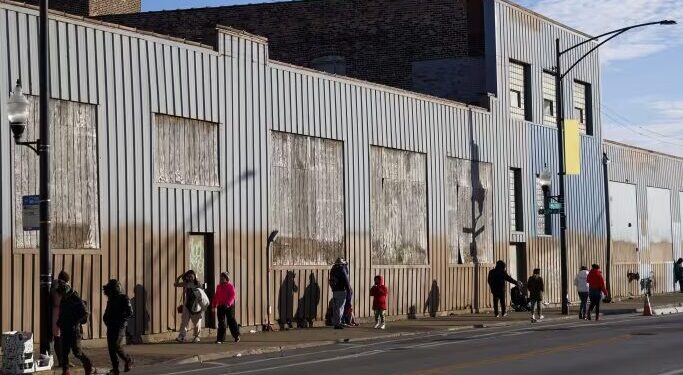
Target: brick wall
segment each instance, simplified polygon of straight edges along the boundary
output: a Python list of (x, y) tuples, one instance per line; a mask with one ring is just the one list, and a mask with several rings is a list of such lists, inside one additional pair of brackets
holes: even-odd
[[(133, 13), (140, 12), (141, 8), (141, 0), (50, 0), (49, 5), (50, 9), (62, 11), (76, 15), (83, 16), (100, 16), (110, 14), (114, 14)], [(39, 5), (39, 0), (25, 0), (28, 4)]]
[[(216, 41), (215, 25), (224, 25), (268, 37), (270, 58), (302, 66), (312, 67), (312, 60), (326, 56), (342, 56), (346, 63), (346, 75), (370, 81), (465, 101), (474, 101), (483, 89), (483, 74), (475, 74), (468, 83), (460, 79), (458, 84), (467, 89), (453, 90), (432, 90), (421, 81), (421, 85), (414, 85), (414, 63), (436, 61), (446, 59), (454, 60), (465, 59), (468, 66), (472, 66), (472, 57), (479, 61), (483, 72), (484, 42), (482, 0), (310, 0), (300, 1), (206, 8), (106, 16), (101, 18), (107, 21), (214, 45)], [(457, 61), (452, 65), (458, 67), (463, 64)]]

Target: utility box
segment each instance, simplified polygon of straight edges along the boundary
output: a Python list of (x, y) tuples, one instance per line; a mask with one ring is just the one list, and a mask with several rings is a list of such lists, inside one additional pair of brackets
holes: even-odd
[(1, 342), (3, 355), (2, 358), (2, 374), (25, 374), (34, 372), (34, 362), (33, 353), (34, 349), (33, 340), (33, 333), (29, 332), (23, 332), (12, 331), (3, 333)]

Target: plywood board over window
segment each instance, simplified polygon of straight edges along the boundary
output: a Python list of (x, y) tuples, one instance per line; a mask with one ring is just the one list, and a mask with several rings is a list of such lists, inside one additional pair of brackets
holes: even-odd
[(272, 264), (276, 266), (327, 266), (344, 253), (344, 191), (343, 142), (279, 132), (272, 132), (272, 145), (270, 179), (270, 230), (280, 231), (272, 247)]
[(647, 187), (646, 191), (648, 222), (647, 222), (650, 258), (652, 263), (658, 263), (669, 262), (673, 260), (673, 248), (671, 220), (671, 207), (670, 190), (661, 188)]
[(154, 116), (155, 122), (155, 153), (154, 157), (155, 177), (157, 183), (215, 187), (220, 185), (219, 175), (218, 138), (218, 124), (199, 120), (158, 114)]
[(377, 265), (424, 265), (428, 263), (427, 230), (427, 199), (426, 154), (376, 147), (372, 147), (370, 154), (370, 175), (371, 212), (372, 264)]
[(492, 188), (492, 168), (490, 163), (452, 158), (448, 158), (446, 164), (447, 172), (446, 181), (448, 233), (447, 237), (450, 256), (452, 264), (489, 263), (493, 262), (493, 220), (492, 209), (493, 205)]
[[(100, 247), (97, 147), (96, 107), (88, 104), (52, 99), (49, 103), (51, 147), (51, 212), (52, 228), (50, 234), (50, 242), (53, 249), (95, 249)], [(34, 249), (38, 247), (38, 231), (24, 231), (22, 219), (22, 195), (37, 195), (39, 191), (39, 157), (27, 147), (13, 146), (14, 201), (15, 245), (17, 249)], [(30, 115), (24, 136), (24, 140), (38, 139), (39, 109), (39, 97), (29, 96), (29, 109)]]

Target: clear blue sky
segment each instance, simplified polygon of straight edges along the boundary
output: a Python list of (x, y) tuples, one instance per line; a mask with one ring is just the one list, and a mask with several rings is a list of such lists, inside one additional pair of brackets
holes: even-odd
[[(602, 64), (602, 117), (605, 137), (611, 139), (683, 156), (683, 63), (683, 25), (671, 26), (657, 26), (644, 30), (631, 32), (604, 46), (600, 53)], [(522, 5), (593, 35), (628, 25), (667, 18), (675, 19), (683, 24), (683, 0), (516, 0)], [(261, 0), (143, 0), (143, 10), (155, 10), (271, 2)]]

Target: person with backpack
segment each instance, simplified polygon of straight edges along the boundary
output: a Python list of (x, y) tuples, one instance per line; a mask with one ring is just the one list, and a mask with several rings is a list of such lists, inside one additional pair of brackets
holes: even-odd
[(342, 258), (337, 258), (329, 274), (329, 284), (333, 294), (334, 307), (333, 312), (332, 323), (335, 329), (343, 329), (342, 318), (344, 313), (344, 309), (347, 296), (347, 293), (351, 290), (349, 278), (348, 269), (345, 267), (346, 263)]
[[(496, 317), (507, 317), (505, 295), (506, 295), (505, 286), (505, 281), (519, 286), (521, 284), (512, 278), (506, 271), (506, 264), (502, 260), (498, 260), (494, 269), (490, 270), (487, 280), (493, 297), (494, 313)], [(500, 305), (502, 315), (499, 314), (499, 303)]]
[(216, 290), (212, 304), (212, 308), (216, 309), (218, 324), (217, 340), (216, 343), (221, 344), (225, 341), (226, 331), (226, 321), (233, 339), (236, 343), (240, 341), (240, 334), (239, 327), (235, 318), (235, 306), (236, 294), (234, 286), (230, 280), (228, 272), (223, 272), (220, 276), (220, 283), (217, 285)]
[(589, 296), (589, 288), (587, 279), (589, 272), (586, 266), (581, 266), (579, 271), (575, 277), (574, 282), (578, 292), (580, 300), (579, 315), (579, 319), (583, 320), (587, 318), (587, 303)]
[(63, 284), (69, 285), (70, 281), (70, 275), (66, 272), (63, 269), (58, 275), (57, 279), (53, 281), (51, 288), (51, 294), (53, 306), (52, 315), (52, 330), (54, 346), (54, 350), (57, 363), (57, 367), (61, 367), (61, 354), (62, 350), (61, 339), (61, 333), (57, 323), (59, 317), (61, 300), (61, 296), (58, 292), (59, 286)]
[(61, 357), (60, 362), (63, 375), (71, 375), (69, 368), (69, 354), (71, 353), (82, 362), (85, 374), (90, 375), (93, 373), (93, 366), (91, 361), (87, 355), (83, 352), (81, 347), (82, 333), (81, 325), (86, 324), (88, 319), (88, 310), (86, 304), (81, 298), (77, 292), (72, 289), (70, 285), (63, 283), (58, 286), (57, 291), (61, 297), (59, 315), (57, 322), (61, 335)]
[(124, 362), (124, 372), (129, 372), (132, 368), (132, 360), (130, 356), (126, 354), (122, 348), (122, 344), (126, 334), (127, 322), (133, 315), (133, 309), (129, 297), (125, 294), (119, 281), (115, 279), (111, 279), (102, 289), (108, 299), (105, 311), (102, 319), (107, 327), (107, 342), (108, 350), (112, 365), (111, 375), (119, 375), (119, 356)]
[(192, 322), (194, 330), (194, 335), (193, 342), (199, 342), (200, 338), (202, 318), (204, 313), (210, 304), (207, 295), (201, 287), (195, 273), (192, 269), (176, 278), (175, 287), (184, 289), (183, 298), (184, 302), (178, 309), (181, 314), (181, 322), (180, 331), (176, 341), (184, 343), (190, 322)]
[(527, 286), (530, 295), (531, 307), (531, 312), (532, 314), (531, 321), (536, 323), (537, 319), (534, 310), (536, 306), (536, 311), (538, 315), (538, 320), (544, 319), (544, 316), (542, 314), (542, 305), (544, 289), (544, 283), (543, 279), (540, 275), (540, 269), (536, 267), (533, 271), (532, 276), (528, 279)]
[(370, 296), (373, 297), (373, 301), (372, 308), (374, 312), (375, 316), (375, 320), (376, 324), (374, 326), (375, 329), (382, 329), (382, 330), (386, 328), (386, 311), (388, 306), (387, 302), (388, 292), (388, 288), (384, 284), (384, 278), (380, 275), (376, 275), (374, 278), (374, 286), (370, 290)]

